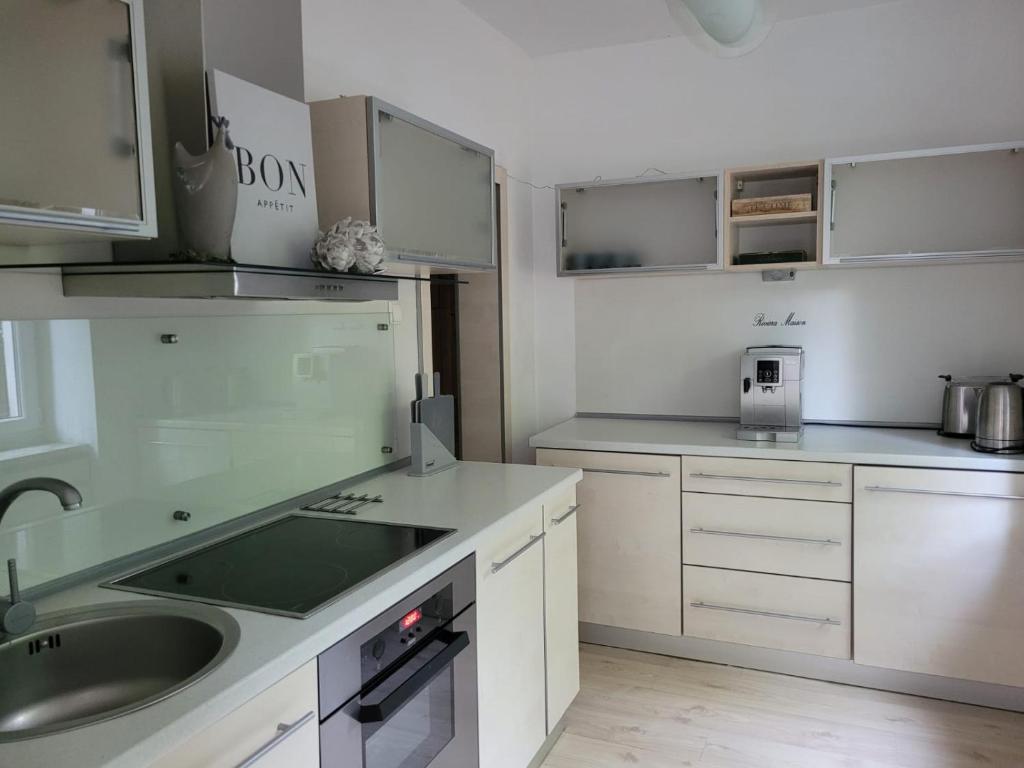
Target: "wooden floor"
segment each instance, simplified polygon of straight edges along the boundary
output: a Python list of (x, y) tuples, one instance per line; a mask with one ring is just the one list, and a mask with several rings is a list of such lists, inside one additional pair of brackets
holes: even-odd
[(581, 656), (582, 690), (569, 711), (566, 730), (544, 763), (542, 768), (598, 768), (622, 766), (724, 768), (999, 768), (1024, 767), (1024, 715), (798, 678), (584, 644)]

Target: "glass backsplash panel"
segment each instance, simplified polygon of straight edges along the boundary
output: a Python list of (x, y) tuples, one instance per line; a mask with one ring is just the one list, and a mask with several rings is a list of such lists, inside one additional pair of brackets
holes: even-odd
[[(381, 449), (395, 445), (395, 345), (388, 313), (17, 321), (0, 321), (0, 487), (27, 477), (52, 476), (73, 483), (85, 497), (81, 511), (64, 512), (52, 495), (33, 491), (18, 498), (0, 525), (0, 558), (17, 557), (23, 586), (30, 586), (186, 535), (387, 464), (395, 457)], [(177, 511), (188, 512), (188, 522), (174, 518)]]

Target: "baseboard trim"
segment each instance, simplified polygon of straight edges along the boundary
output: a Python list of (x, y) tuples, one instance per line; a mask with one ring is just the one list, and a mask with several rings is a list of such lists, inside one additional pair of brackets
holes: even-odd
[(551, 751), (564, 731), (566, 726), (566, 718), (564, 715), (553, 728), (545, 741), (529, 764), (528, 768), (539, 768)]
[(866, 666), (849, 661), (703, 639), (659, 634), (581, 622), (579, 634), (581, 642), (628, 649), (676, 657), (827, 681), (868, 688), (1013, 711), (1024, 712), (1024, 688), (977, 682)]

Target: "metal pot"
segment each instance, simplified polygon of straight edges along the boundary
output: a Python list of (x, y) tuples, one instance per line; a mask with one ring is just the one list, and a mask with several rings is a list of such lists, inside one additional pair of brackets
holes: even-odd
[(1024, 453), (1024, 389), (1017, 384), (1024, 376), (1012, 373), (1007, 379), (989, 383), (985, 387), (978, 401), (976, 438), (971, 445), (975, 450), (992, 453)]
[(939, 435), (956, 438), (973, 438), (976, 432), (977, 402), (984, 388), (988, 383), (999, 381), (1000, 377), (988, 376), (954, 377), (947, 374), (938, 377), (946, 381), (943, 397), (941, 420)]

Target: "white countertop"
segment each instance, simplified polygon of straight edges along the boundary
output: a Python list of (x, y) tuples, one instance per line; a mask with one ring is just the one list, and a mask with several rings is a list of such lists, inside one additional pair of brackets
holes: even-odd
[[(560, 492), (581, 480), (582, 472), (570, 469), (460, 462), (455, 468), (429, 478), (410, 478), (403, 470), (371, 480), (350, 490), (383, 495), (383, 502), (360, 509), (361, 519), (455, 528), (458, 532), (349, 593), (334, 604), (302, 621), (242, 610), (226, 609), (240, 624), (241, 638), (238, 646), (224, 664), (196, 684), (158, 704), (120, 718), (73, 731), (25, 741), (0, 744), (0, 768), (51, 768), (74, 767), (140, 768), (212, 724), (299, 667), (476, 549), (481, 534), (507, 516)], [(89, 585), (48, 597), (37, 604), (41, 614), (65, 608), (148, 598)]]
[(972, 451), (969, 440), (940, 437), (934, 430), (808, 425), (800, 443), (749, 442), (735, 439), (737, 423), (615, 418), (572, 418), (530, 438), (531, 447), (634, 453), (669, 454), (831, 462), (852, 464), (1009, 471), (1024, 472), (1024, 455), (999, 456)]

